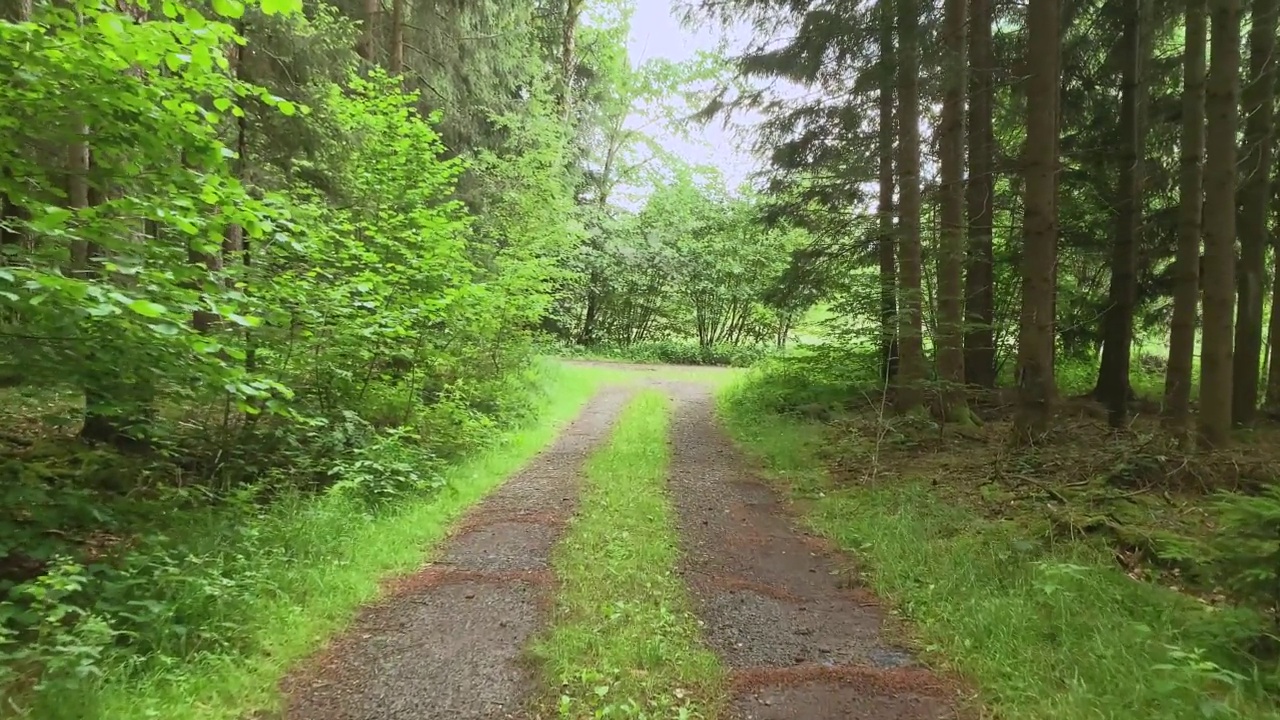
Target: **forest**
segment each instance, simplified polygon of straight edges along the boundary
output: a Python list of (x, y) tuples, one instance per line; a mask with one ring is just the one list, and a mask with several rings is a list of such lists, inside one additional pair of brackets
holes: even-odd
[[(669, 12), (705, 44), (676, 58), (634, 52), (635, 17), (648, 0), (0, 0), (0, 685), (0, 718), (238, 718), (277, 702), (282, 677), (344, 628), (387, 578), (417, 568), (473, 505), (525, 464), (631, 363), (701, 378), (690, 366), (725, 366), (716, 416), (730, 436), (774, 471), (827, 476), (830, 487), (793, 486), (822, 500), (810, 522), (845, 552), (866, 553), (874, 585), (1001, 717), (1144, 717), (1273, 717), (1280, 688), (1280, 321), (1277, 0), (675, 0)], [(1013, 619), (1039, 629), (1017, 640), (1030, 653), (1052, 636), (1118, 637), (1116, 654), (1140, 660), (1071, 671), (1100, 687), (1063, 711), (1032, 703), (1058, 692), (1048, 677), (1098, 649), (1064, 640), (1042, 687), (1017, 686), (1010, 669), (1034, 662), (978, 652), (979, 600), (1018, 585), (1009, 557), (1046, 599), (1082, 592), (1080, 610), (1118, 624), (1074, 625), (1061, 606)], [(583, 470), (588, 494), (634, 492), (636, 548), (666, 537), (663, 473), (626, 439), (662, 446), (664, 402), (647, 399), (625, 416), (608, 458)], [(672, 678), (659, 710), (631, 711), (576, 665), (544, 673), (565, 689), (545, 717), (716, 717), (725, 680)], [(589, 504), (567, 547), (613, 554), (620, 521)], [(675, 608), (685, 591), (634, 558), (618, 569)], [(746, 180), (687, 149), (749, 154), (757, 168)], [(1107, 683), (1146, 671), (1166, 680), (1127, 694)], [(990, 551), (1000, 558), (973, 569), (947, 563)], [(925, 559), (894, 554), (895, 542), (935, 552)], [(938, 545), (930, 527), (972, 545)], [(676, 646), (699, 631), (680, 622)], [(604, 589), (617, 578), (576, 578)]]

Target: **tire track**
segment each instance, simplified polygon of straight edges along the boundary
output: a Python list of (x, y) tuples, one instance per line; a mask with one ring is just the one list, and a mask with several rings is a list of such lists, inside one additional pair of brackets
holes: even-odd
[(536, 691), (536, 678), (524, 659), (525, 646), (547, 618), (553, 584), (549, 565), (550, 553), (577, 505), (581, 467), (587, 456), (607, 439), (609, 431), (634, 389), (616, 385), (600, 391), (552, 445), (470, 511), (436, 553), (438, 559), (415, 574), (393, 580), (384, 599), (362, 610), (351, 628), (285, 680), (285, 720), (505, 720), (525, 717), (527, 701)]

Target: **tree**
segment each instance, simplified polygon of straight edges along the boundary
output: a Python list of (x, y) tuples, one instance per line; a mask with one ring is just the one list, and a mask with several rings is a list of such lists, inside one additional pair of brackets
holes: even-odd
[(1165, 386), (1165, 413), (1169, 426), (1181, 435), (1187, 429), (1192, 381), (1194, 347), (1200, 287), (1199, 276), (1203, 195), (1203, 165), (1205, 138), (1205, 92), (1207, 25), (1207, 0), (1185, 0), (1185, 35), (1179, 189), (1178, 236), (1174, 275), (1174, 303)]
[(1121, 144), (1118, 150), (1117, 195), (1119, 202), (1112, 253), (1109, 298), (1104, 318), (1104, 347), (1095, 394), (1107, 407), (1109, 422), (1113, 428), (1123, 427), (1127, 421), (1130, 396), (1130, 358), (1133, 339), (1133, 317), (1136, 292), (1137, 252), (1142, 221), (1145, 143), (1145, 86), (1143, 74), (1147, 49), (1143, 41), (1147, 23), (1144, 0), (1125, 0), (1122, 51), (1121, 106), (1119, 118)]
[(1055, 175), (1057, 163), (1057, 133), (1058, 57), (1060, 44), (1059, 23), (1060, 6), (1058, 0), (1028, 0), (1027, 95), (1027, 129), (1024, 156), (1025, 213), (1023, 226), (1022, 305), (1019, 332), (1017, 378), (1019, 402), (1016, 431), (1026, 440), (1046, 431), (1055, 392), (1053, 359), (1054, 327), (1055, 266), (1057, 254), (1057, 225), (1055, 191)]
[(966, 0), (946, 0), (943, 32), (945, 52), (943, 71), (945, 76), (940, 132), (941, 227), (938, 255), (938, 338), (937, 361), (939, 379), (942, 384), (943, 416), (947, 422), (971, 423), (965, 395), (963, 339), (964, 302), (963, 289), (964, 243), (964, 129)]
[(1264, 275), (1272, 192), (1273, 114), (1276, 77), (1277, 0), (1252, 0), (1249, 42), (1249, 80), (1243, 91), (1243, 111), (1245, 115), (1243, 178), (1239, 190), (1241, 208), (1238, 217), (1240, 248), (1240, 262), (1237, 274), (1237, 310), (1232, 377), (1232, 421), (1237, 424), (1251, 424), (1255, 418), (1258, 401), (1260, 362), (1263, 346)]
[(877, 6), (878, 78), (877, 123), (878, 190), (877, 213), (878, 222), (877, 251), (879, 267), (880, 311), (880, 376), (888, 382), (895, 377), (898, 363), (897, 324), (897, 280), (894, 229), (894, 193), (895, 189), (894, 166), (894, 96), (896, 81), (894, 70), (893, 47), (894, 12), (891, 0), (880, 0)]
[(576, 74), (577, 60), (575, 50), (579, 20), (582, 12), (583, 0), (565, 0), (565, 6), (561, 29), (560, 68), (560, 77), (561, 87), (559, 95), (563, 116), (567, 119), (571, 116), (572, 108), (573, 80)]
[(994, 387), (996, 371), (994, 330), (995, 292), (992, 224), (995, 198), (993, 109), (995, 61), (993, 56), (991, 0), (969, 0), (969, 77), (968, 178), (965, 190), (966, 197), (968, 249), (965, 278), (965, 317), (964, 356), (965, 378), (968, 383), (987, 388)]
[(896, 0), (898, 27), (897, 85), (898, 89), (898, 155), (897, 160), (899, 184), (898, 225), (898, 271), (899, 293), (898, 322), (899, 368), (896, 380), (895, 410), (909, 413), (919, 408), (922, 402), (925, 371), (922, 336), (922, 295), (921, 291), (922, 257), (920, 225), (921, 221), (919, 102), (918, 92), (919, 74), (919, 8), (916, 0)]
[(361, 57), (368, 63), (375, 63), (378, 59), (378, 53), (379, 21), (381, 13), (381, 0), (364, 0), (364, 14), (362, 19), (361, 34), (357, 49)]
[(1240, 0), (1211, 0), (1209, 4), (1211, 31), (1209, 66), (1206, 93), (1207, 136), (1205, 166), (1203, 293), (1204, 303), (1200, 392), (1199, 432), (1203, 441), (1212, 447), (1228, 441), (1232, 421), (1233, 371), (1232, 358), (1236, 223), (1236, 133), (1238, 114), (1240, 48)]

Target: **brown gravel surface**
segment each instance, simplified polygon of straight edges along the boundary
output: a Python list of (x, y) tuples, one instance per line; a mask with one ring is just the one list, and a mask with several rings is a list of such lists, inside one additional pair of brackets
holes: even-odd
[(390, 583), (385, 598), (361, 612), (352, 628), (285, 681), (285, 720), (501, 720), (525, 717), (525, 705), (534, 690), (532, 676), (522, 659), (525, 646), (544, 618), (550, 597), (549, 553), (576, 505), (579, 471), (587, 455), (603, 442), (632, 390), (624, 386), (604, 389), (562, 433), (556, 442), (475, 508), (440, 549), (437, 561), (418, 572)]
[(715, 423), (712, 390), (698, 383), (664, 382), (676, 402), (672, 422), (670, 491), (676, 507), (685, 556), (684, 574), (708, 644), (718, 652), (734, 677), (733, 717), (741, 720), (940, 720), (955, 718), (953, 689), (918, 665), (910, 653), (889, 641), (884, 613), (871, 601), (865, 589), (849, 586), (847, 563), (823, 541), (798, 528), (787, 507), (770, 488), (757, 480), (737, 449)]

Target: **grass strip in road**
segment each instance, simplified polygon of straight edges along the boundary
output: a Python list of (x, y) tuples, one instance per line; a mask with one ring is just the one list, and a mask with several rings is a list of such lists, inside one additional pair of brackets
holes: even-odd
[[(28, 716), (45, 720), (234, 720), (279, 703), (278, 683), (286, 671), (346, 625), (358, 607), (376, 597), (382, 579), (415, 569), (461, 515), (547, 446), (610, 376), (593, 369), (546, 364), (541, 373), (547, 397), (535, 419), (504, 434), (486, 450), (446, 471), (447, 488), (429, 497), (409, 499), (377, 512), (336, 496), (300, 498), (272, 507), (251, 530), (256, 534), (269, 533), (279, 552), (251, 558), (264, 590), (252, 597), (247, 613), (227, 620), (252, 629), (256, 642), (241, 652), (198, 653), (192, 660), (143, 675), (109, 676), (75, 694), (51, 699), (51, 706), (38, 709)], [(224, 547), (229, 558), (251, 552), (234, 544)], [(231, 542), (224, 538), (212, 537), (209, 542)]]
[(669, 458), (667, 400), (656, 392), (642, 392), (624, 412), (608, 445), (590, 458), (585, 469), (586, 486), (581, 507), (552, 559), (560, 587), (553, 625), (532, 648), (545, 672), (548, 694), (544, 706), (549, 716), (575, 720), (588, 718), (687, 719), (715, 717), (726, 675), (716, 656), (701, 643), (699, 628), (676, 568), (679, 554), (674, 518), (665, 490)]
[(996, 717), (1018, 720), (1165, 720), (1199, 718), (1278, 718), (1275, 701), (1266, 697), (1260, 678), (1232, 670), (1232, 645), (1249, 627), (1235, 610), (1211, 608), (1170, 589), (1128, 578), (1103, 544), (1080, 538), (1044, 538), (1015, 517), (992, 519), (941, 486), (919, 479), (868, 485), (834, 482), (824, 470), (825, 449), (850, 438), (833, 439), (830, 426), (769, 413), (755, 398), (768, 389), (739, 384), (722, 394), (719, 414), (735, 439), (765, 462), (793, 492), (805, 498), (812, 527), (857, 557), (873, 588), (909, 620), (929, 659), (966, 676), (978, 690), (978, 700)]

